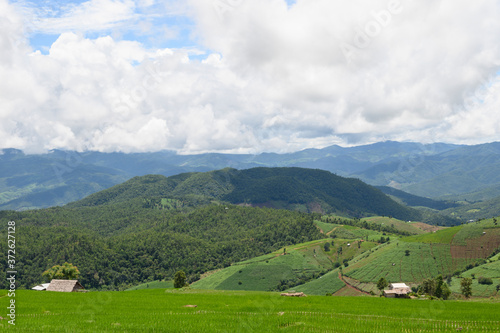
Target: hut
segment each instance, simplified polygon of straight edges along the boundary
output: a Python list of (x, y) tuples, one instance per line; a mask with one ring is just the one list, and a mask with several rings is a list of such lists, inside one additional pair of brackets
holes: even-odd
[(383, 294), (384, 294), (385, 297), (392, 298), (408, 298), (408, 294), (411, 292), (411, 288), (404, 283), (392, 283), (390, 284), (389, 285), (389, 290), (384, 290)]
[(48, 291), (67, 292), (72, 292), (85, 291), (84, 287), (76, 280), (58, 280), (54, 279), (50, 282), (49, 286), (45, 289)]

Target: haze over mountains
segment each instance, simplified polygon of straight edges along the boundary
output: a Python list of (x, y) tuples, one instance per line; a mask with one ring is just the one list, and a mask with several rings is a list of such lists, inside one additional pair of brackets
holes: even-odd
[(226, 168), (243, 169), (258, 167), (300, 167), (326, 170), (341, 176), (358, 178), (371, 185), (390, 186), (421, 197), (445, 199), (451, 201), (459, 200), (480, 201), (492, 199), (500, 196), (500, 143), (495, 143), (467, 146), (439, 143), (429, 144), (394, 142), (388, 141), (365, 146), (349, 147), (332, 146), (321, 149), (310, 149), (288, 154), (267, 153), (256, 155), (217, 154), (179, 155), (173, 152), (137, 153), (133, 154), (89, 152), (55, 151), (39, 155), (25, 155), (22, 151), (5, 148), (0, 156), (0, 209), (27, 209), (62, 205), (123, 182), (135, 176), (154, 174), (169, 176), (187, 172), (201, 172)]

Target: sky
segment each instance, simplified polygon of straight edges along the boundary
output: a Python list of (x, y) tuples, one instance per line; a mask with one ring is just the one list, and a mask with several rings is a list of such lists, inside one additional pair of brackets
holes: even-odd
[(351, 146), (389, 140), (474, 144), (500, 141), (500, 1), (496, 0), (193, 0), (44, 0), (38, 1), (0, 0), (0, 148), (17, 148), (29, 153), (42, 153), (54, 149), (135, 152), (173, 150), (183, 154), (211, 152), (232, 153), (289, 152), (332, 145)]

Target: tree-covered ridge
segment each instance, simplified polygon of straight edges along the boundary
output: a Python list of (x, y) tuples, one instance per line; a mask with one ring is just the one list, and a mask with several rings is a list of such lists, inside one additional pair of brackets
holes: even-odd
[(124, 183), (92, 195), (80, 201), (70, 204), (69, 207), (92, 206), (121, 202), (136, 198), (175, 198), (185, 200), (218, 200), (236, 204), (263, 205), (276, 208), (297, 209), (307, 212), (318, 211), (329, 213), (334, 213), (354, 217), (360, 217), (372, 215), (389, 215), (404, 220), (420, 220), (422, 216), (420, 212), (397, 203), (375, 188), (364, 183), (357, 179), (344, 178), (333, 174), (327, 171), (297, 168), (256, 168), (245, 170), (239, 170), (227, 168), (222, 170), (199, 173), (190, 173), (169, 177), (151, 175), (140, 177), (136, 177)]
[[(286, 246), (323, 237), (313, 223), (312, 215), (297, 212), (226, 205), (210, 205), (186, 211), (143, 208), (140, 200), (94, 207), (59, 208), (22, 212), (0, 211), (0, 222), (15, 220), (17, 229), (16, 237), (17, 251), (18, 287), (30, 288), (42, 281), (42, 273), (53, 266), (69, 262), (76, 266), (80, 272), (80, 280), (87, 289), (123, 289), (139, 283), (167, 278), (171, 279), (178, 270), (183, 270), (191, 281), (204, 272), (227, 266), (232, 263), (264, 254)], [(1, 242), (0, 247), (0, 264), (6, 268), (6, 242)], [(5, 269), (0, 274), (0, 288), (6, 288)], [(6, 238), (6, 231), (2, 229), (1, 236)]]

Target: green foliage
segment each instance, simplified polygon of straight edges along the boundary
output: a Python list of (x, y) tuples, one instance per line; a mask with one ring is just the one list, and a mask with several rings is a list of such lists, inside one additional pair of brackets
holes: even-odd
[[(412, 233), (395, 228), (395, 227), (377, 223), (373, 223), (373, 218), (358, 220), (360, 219), (347, 219), (330, 216), (324, 216), (323, 220), (336, 225), (335, 229), (331, 233), (331, 235), (335, 235), (335, 237), (349, 239), (363, 238), (364, 239), (374, 239), (381, 236), (381, 233), (390, 233), (410, 236)], [(414, 228), (416, 234), (422, 232)]]
[(487, 285), (491, 285), (493, 284), (493, 280), (490, 278), (481, 276), (481, 277), (478, 278), (478, 283), (480, 284)]
[(387, 280), (383, 277), (382, 277), (378, 280), (377, 285), (377, 289), (381, 290), (379, 291), (382, 292), (388, 285), (388, 284)]
[(55, 279), (74, 280), (79, 279), (80, 273), (77, 267), (72, 264), (66, 262), (62, 265), (56, 265), (47, 270), (42, 273), (42, 276), (46, 277), (48, 281)]
[(183, 271), (179, 271), (175, 273), (174, 278), (174, 288), (181, 288), (187, 286), (186, 279), (186, 275)]
[(460, 283), (460, 288), (463, 295), (467, 298), (469, 298), (471, 295), (472, 297), (472, 279), (468, 278), (463, 278)]
[[(436, 280), (431, 278), (428, 278), (423, 281), (421, 287), (420, 285), (420, 290), (425, 294), (432, 296), (434, 296), (436, 291)], [(441, 291), (442, 293), (442, 288)]]

